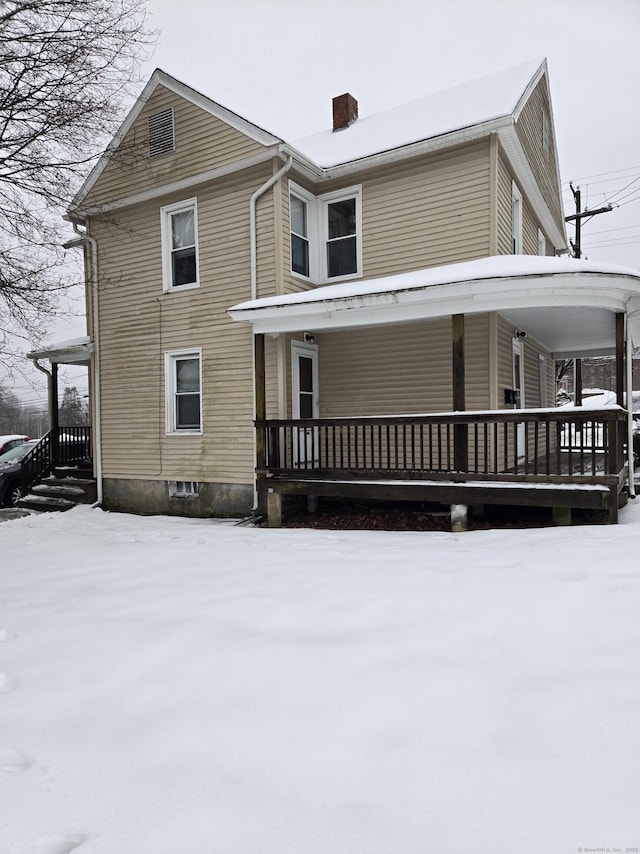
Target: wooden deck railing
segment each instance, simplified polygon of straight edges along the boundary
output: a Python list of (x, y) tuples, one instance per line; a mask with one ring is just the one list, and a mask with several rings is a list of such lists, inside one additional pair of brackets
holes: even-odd
[(40, 479), (49, 475), (55, 467), (74, 466), (81, 464), (91, 465), (91, 428), (87, 426), (59, 427), (51, 430), (31, 449), (23, 459), (21, 464), (22, 476), (22, 490), (24, 495)]
[(487, 480), (563, 480), (598, 479), (619, 474), (624, 466), (624, 446), (626, 435), (626, 414), (621, 408), (599, 410), (559, 409), (452, 413), (404, 416), (271, 420), (257, 422), (257, 472), (261, 476), (350, 477), (460, 477)]

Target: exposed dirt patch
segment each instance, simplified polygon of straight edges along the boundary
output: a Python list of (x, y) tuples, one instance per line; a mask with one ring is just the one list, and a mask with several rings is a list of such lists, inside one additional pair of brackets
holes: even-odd
[[(284, 514), (283, 527), (340, 530), (431, 531), (451, 531), (449, 509), (408, 502), (350, 502), (320, 498), (317, 512), (310, 513), (304, 508), (290, 510)], [(552, 526), (551, 510), (547, 508), (532, 508), (487, 506), (482, 513), (469, 513), (469, 530), (476, 530), (496, 528), (527, 528)], [(574, 522), (579, 524), (589, 520), (575, 517)]]

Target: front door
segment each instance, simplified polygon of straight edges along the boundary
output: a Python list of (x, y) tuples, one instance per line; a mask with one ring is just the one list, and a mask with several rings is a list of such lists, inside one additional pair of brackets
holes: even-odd
[[(518, 338), (514, 338), (512, 342), (513, 348), (513, 386), (515, 393), (515, 398), (514, 409), (521, 409), (525, 407), (524, 396), (524, 348), (523, 341)], [(525, 440), (526, 438), (524, 421), (517, 424), (516, 436), (517, 452), (518, 461), (524, 459), (525, 453)]]
[[(292, 357), (292, 414), (294, 419), (311, 419), (318, 418), (319, 412), (318, 389), (318, 345), (293, 340), (291, 345)], [(314, 428), (295, 428), (293, 432), (293, 461), (296, 466), (307, 468), (319, 466), (319, 454), (318, 427)]]

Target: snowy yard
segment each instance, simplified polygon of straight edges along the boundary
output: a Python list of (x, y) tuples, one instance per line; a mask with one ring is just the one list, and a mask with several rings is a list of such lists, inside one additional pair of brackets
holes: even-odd
[(130, 517), (82, 507), (60, 516), (43, 514), (0, 524), (0, 854), (392, 854), (573, 854), (582, 850), (640, 849), (640, 505), (621, 511), (621, 526), (480, 532), (464, 534), (257, 530), (212, 521)]

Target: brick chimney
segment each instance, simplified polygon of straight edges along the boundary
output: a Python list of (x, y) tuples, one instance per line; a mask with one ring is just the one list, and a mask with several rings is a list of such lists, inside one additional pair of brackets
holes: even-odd
[(348, 93), (333, 98), (333, 131), (344, 129), (348, 127), (356, 121), (358, 117), (358, 104), (355, 98)]

